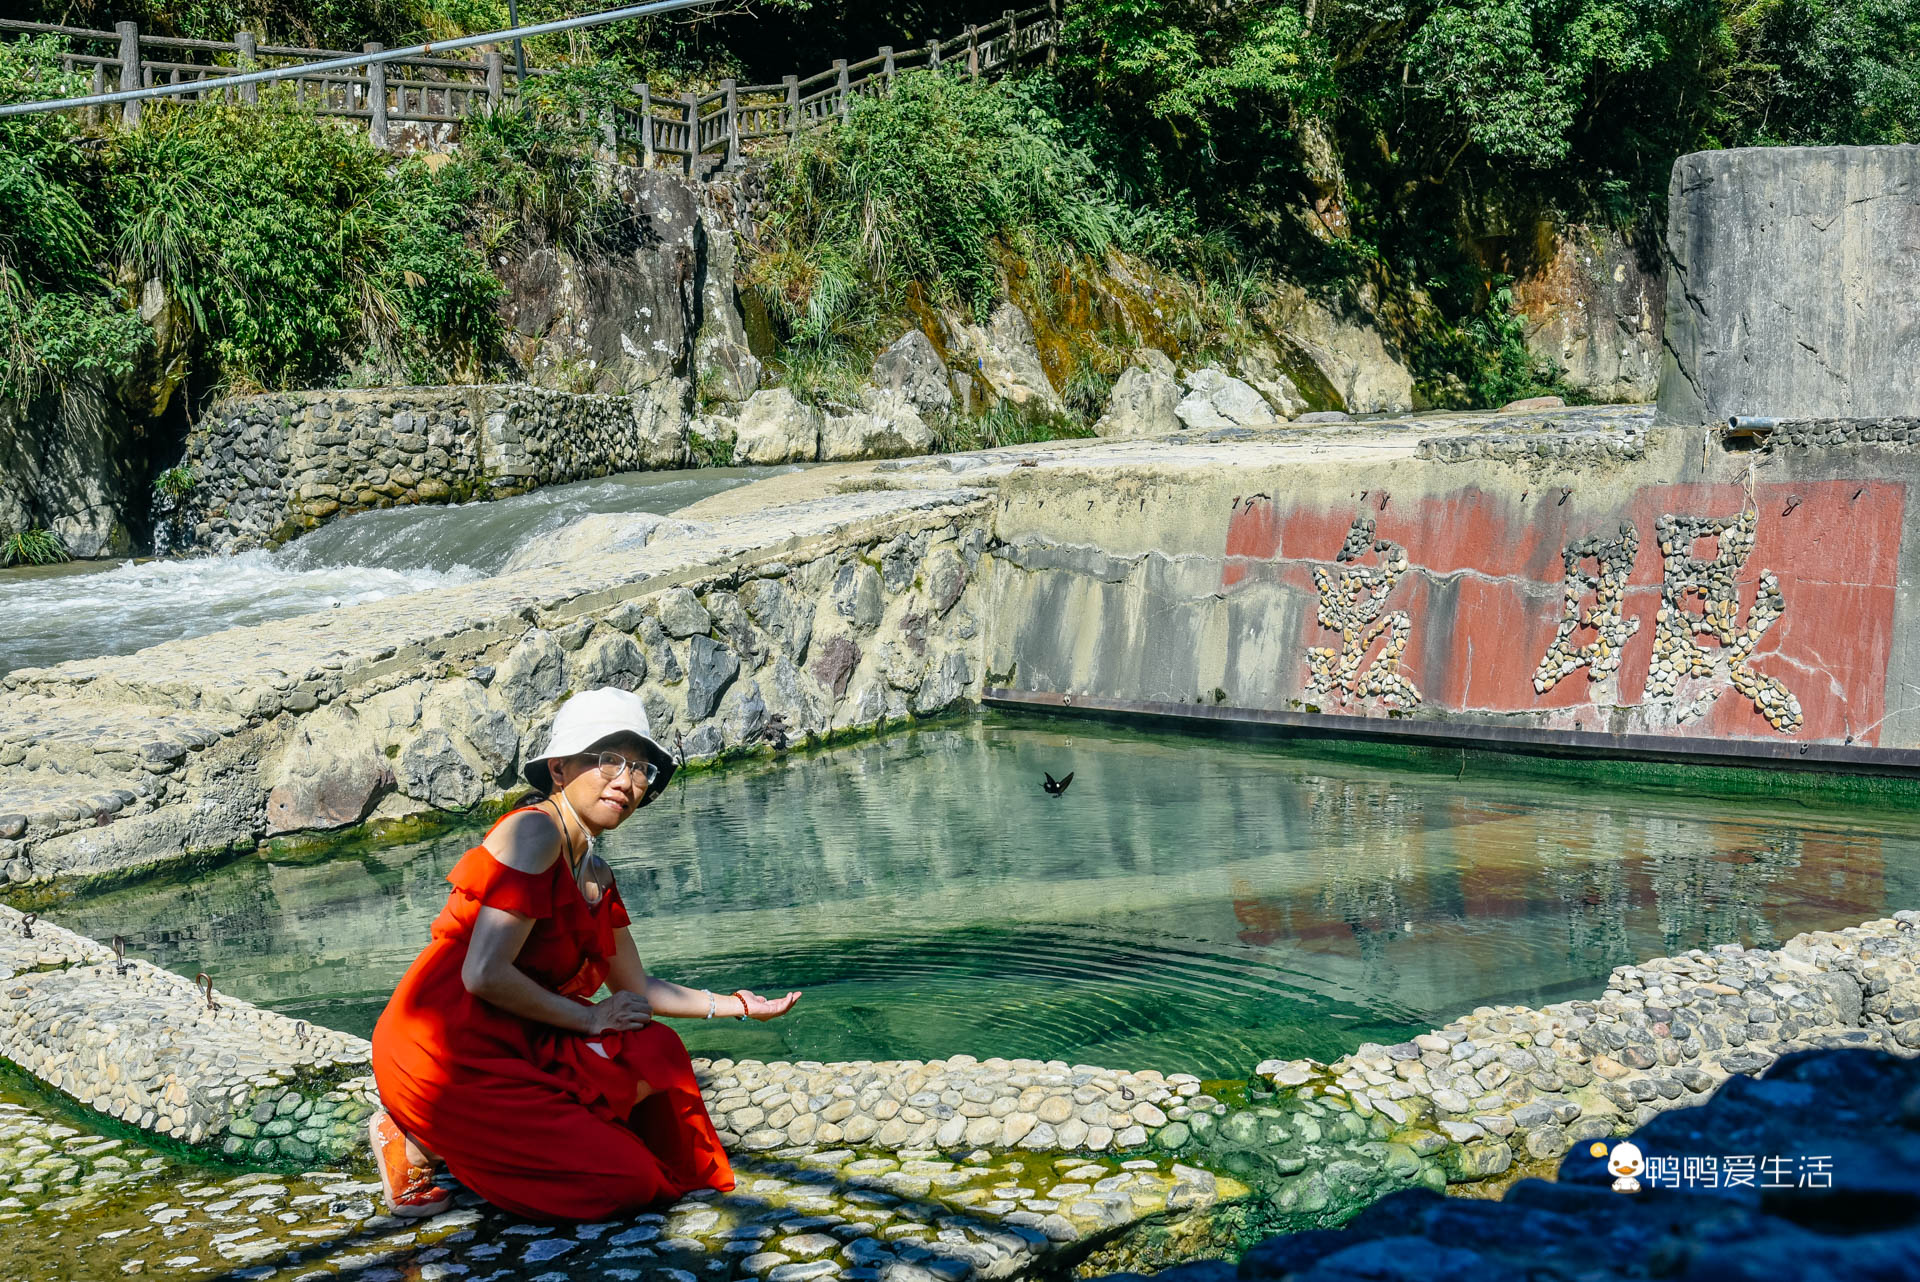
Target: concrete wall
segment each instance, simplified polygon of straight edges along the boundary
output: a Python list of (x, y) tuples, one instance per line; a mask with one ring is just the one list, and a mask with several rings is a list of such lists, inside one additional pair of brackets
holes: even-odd
[(1680, 423), (1720, 422), (1730, 415), (1813, 418), (1912, 415), (1920, 408), (1920, 192), (1920, 147), (1761, 148), (1695, 153), (1676, 160), (1670, 186), (1665, 357), (1660, 386), (1660, 419)]
[(989, 565), (989, 684), (1025, 691), (1379, 719), (1382, 727), (1516, 727), (1560, 732), (1618, 750), (1605, 736), (1643, 733), (1664, 742), (1829, 743), (1838, 757), (1872, 747), (1920, 748), (1920, 656), (1915, 531), (1907, 493), (1920, 476), (1908, 422), (1865, 433), (1803, 432), (1759, 452), (1737, 452), (1702, 430), (1535, 432), (1351, 445), (1212, 466), (1112, 469), (1096, 478), (1035, 470), (1005, 483)]

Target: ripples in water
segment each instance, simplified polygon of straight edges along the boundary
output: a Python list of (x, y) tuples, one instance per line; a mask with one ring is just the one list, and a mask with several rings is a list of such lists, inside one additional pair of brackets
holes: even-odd
[[(1239, 1076), (1267, 1056), (1334, 1056), (1368, 1040), (1395, 1040), (1487, 1003), (1540, 1003), (1596, 993), (1614, 965), (1726, 941), (1773, 947), (1801, 930), (1842, 927), (1915, 902), (1920, 886), (1920, 822), (1910, 816), (1820, 812), (1370, 768), (1209, 740), (996, 716), (963, 725), (912, 731), (860, 745), (693, 776), (604, 841), (650, 970), (696, 987), (807, 991), (792, 1016), (766, 1025), (682, 1020), (675, 1026), (699, 1053), (818, 1060), (1000, 1054)], [(180, 882), (127, 886), (46, 914), (97, 937), (125, 934), (137, 953), (187, 974), (207, 969), (228, 992), (337, 1027), (366, 1032), (443, 904), (447, 869), (479, 835), (479, 823), (433, 841), (382, 847), (347, 838), (298, 857), (245, 858)], [(1074, 770), (1077, 782), (1065, 798), (1046, 797), (1038, 780)]]

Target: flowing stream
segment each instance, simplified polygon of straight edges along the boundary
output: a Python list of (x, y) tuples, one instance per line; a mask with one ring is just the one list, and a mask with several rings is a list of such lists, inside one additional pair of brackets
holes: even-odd
[(544, 489), (509, 499), (456, 506), (416, 506), (364, 512), (330, 524), (274, 551), (255, 551), (232, 556), (0, 570), (0, 673), (75, 659), (125, 653), (210, 632), (469, 581), (498, 571), (517, 548), (582, 516), (610, 512), (671, 512), (712, 495), (795, 467), (759, 467), (632, 473)]

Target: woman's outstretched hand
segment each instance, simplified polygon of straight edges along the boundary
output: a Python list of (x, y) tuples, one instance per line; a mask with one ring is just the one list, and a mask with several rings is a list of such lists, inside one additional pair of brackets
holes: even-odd
[(801, 997), (801, 991), (791, 991), (779, 998), (767, 998), (745, 990), (738, 990), (736, 994), (743, 1001), (747, 1017), (760, 1021), (772, 1020), (788, 1012)]
[(592, 1007), (592, 1022), (588, 1031), (590, 1035), (627, 1031), (642, 1027), (652, 1020), (651, 1006), (643, 996), (628, 990), (615, 993)]

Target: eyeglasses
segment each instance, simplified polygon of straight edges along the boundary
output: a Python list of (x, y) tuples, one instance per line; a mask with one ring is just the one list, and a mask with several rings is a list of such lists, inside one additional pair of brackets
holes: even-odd
[(659, 775), (658, 765), (649, 760), (634, 761), (616, 751), (603, 751), (597, 755), (596, 768), (606, 782), (615, 782), (630, 771), (640, 776), (644, 781), (645, 787), (651, 787)]

